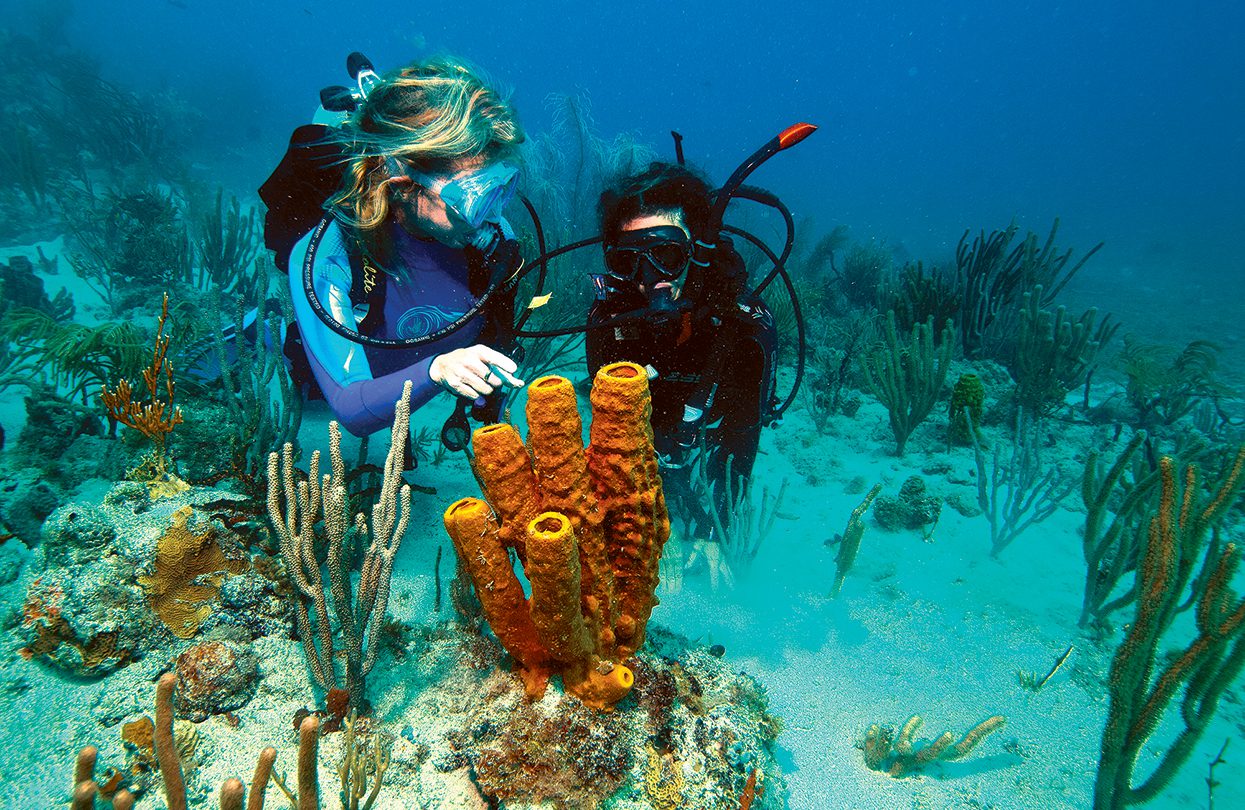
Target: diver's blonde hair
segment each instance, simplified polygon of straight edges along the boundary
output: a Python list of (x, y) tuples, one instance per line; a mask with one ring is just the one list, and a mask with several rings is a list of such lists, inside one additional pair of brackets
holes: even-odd
[(419, 170), (436, 173), (457, 159), (481, 156), (489, 160), (513, 155), (524, 138), (511, 105), (475, 70), (457, 59), (443, 58), (408, 66), (377, 84), (340, 134), (348, 159), (343, 185), (329, 201), (340, 221), (362, 232), (373, 231), (387, 219), (391, 205), (385, 181), (392, 178), (387, 165), (392, 157), (414, 165)]

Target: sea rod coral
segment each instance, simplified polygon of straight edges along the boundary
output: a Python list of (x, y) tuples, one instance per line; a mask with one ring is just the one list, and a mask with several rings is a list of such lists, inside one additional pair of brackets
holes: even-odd
[[(1241, 557), (1235, 542), (1205, 551), (1205, 573), (1185, 592), (1195, 563), (1210, 533), (1237, 500), (1245, 477), (1245, 447), (1240, 448), (1225, 475), (1205, 495), (1196, 465), (1187, 466), (1182, 475), (1171, 457), (1160, 459), (1160, 504), (1150, 520), (1146, 544), (1138, 563), (1136, 616), (1115, 654), (1108, 678), (1110, 698), (1093, 798), (1093, 810), (1113, 810), (1150, 801), (1163, 790), (1190, 757), (1216, 711), (1222, 696), (1245, 667), (1245, 603), (1230, 586)], [(1196, 637), (1182, 650), (1177, 646), (1172, 656), (1162, 659), (1159, 652), (1172, 641), (1165, 637), (1173, 615), (1187, 595), (1194, 596)], [(1151, 757), (1141, 756), (1172, 702), (1179, 697), (1180, 707), (1174, 740)]]
[[(268, 514), (297, 594), (297, 627), (309, 667), (318, 685), (327, 692), (338, 687), (337, 659), (345, 654), (344, 688), (350, 693), (350, 707), (359, 709), (365, 706), (365, 678), (377, 659), (380, 627), (387, 609), (394, 559), (409, 524), (411, 492), (402, 475), (402, 462), (409, 433), (411, 383), (407, 381), (396, 407), (390, 448), (384, 467), (381, 490), (371, 510), (371, 525), (360, 511), (351, 522), (346, 470), (341, 453), (341, 432), (336, 422), (330, 422), (330, 473), (319, 475), (320, 451), (313, 451), (306, 481), (297, 480), (293, 463), (293, 445), (286, 442), (281, 453), (271, 453), (268, 462)], [(365, 550), (356, 586), (352, 580), (349, 548), (356, 539)], [(315, 552), (319, 541), (316, 526), (322, 525), (328, 550), (323, 569)], [(338, 645), (329, 616), (330, 602), (343, 639)]]
[[(309, 717), (303, 720), (299, 729), (299, 746), (296, 769), (298, 793), (294, 794), (274, 770), (278, 750), (272, 747), (263, 748), (257, 759), (249, 797), (244, 782), (234, 777), (221, 784), (218, 806), (223, 810), (242, 810), (244, 801), (247, 810), (263, 810), (269, 781), (276, 783), (292, 804), (301, 810), (318, 808), (318, 758), (319, 718)], [(171, 810), (186, 810), (189, 803), (181, 756), (174, 735), (174, 698), (178, 676), (167, 672), (157, 683), (155, 694), (155, 720), (149, 726), (152, 765), (159, 769), (166, 806)], [(135, 787), (126, 777), (134, 775), (112, 768), (98, 780), (95, 772), (99, 749), (93, 745), (82, 748), (75, 762), (71, 810), (95, 810), (97, 797), (106, 798), (113, 810), (130, 810), (136, 802)]]

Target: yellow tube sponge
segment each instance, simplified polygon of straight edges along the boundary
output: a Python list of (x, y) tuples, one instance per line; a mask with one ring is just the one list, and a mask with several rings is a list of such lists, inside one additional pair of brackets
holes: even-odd
[(576, 696), (586, 705), (597, 709), (608, 710), (628, 693), (633, 686), (634, 678), (632, 670), (624, 665), (607, 662), (600, 662), (596, 666), (563, 671), (563, 680), (566, 691)]
[(605, 537), (614, 573), (619, 615), (615, 628), (620, 658), (628, 656), (642, 645), (646, 623), (657, 600), (655, 594), (660, 556), (671, 529), (658, 471), (650, 423), (651, 403), (645, 370), (637, 364), (623, 362), (603, 366), (596, 376), (591, 396), (594, 417), (590, 432), (591, 442), (588, 451), (588, 466), (598, 503), (604, 519)]
[(496, 511), (500, 524), (500, 536), (505, 546), (516, 548), (522, 559), (526, 526), (541, 510), (541, 496), (528, 452), (515, 428), (507, 424), (495, 424), (479, 428), (473, 433), (474, 466), (489, 502)]
[(545, 512), (529, 523), (527, 535), (528, 558), (525, 571), (531, 584), (530, 613), (538, 638), (553, 658), (568, 665), (588, 658), (594, 649), (580, 608), (580, 565), (570, 519), (556, 512)]
[[(670, 528), (652, 443), (649, 396), (645, 371), (633, 363), (606, 365), (597, 375), (593, 396), (592, 444), (585, 449), (573, 385), (562, 377), (542, 377), (529, 386), (527, 445), (511, 425), (489, 425), (474, 432), (475, 468), (489, 502), (466, 498), (447, 509), (445, 522), (456, 549), (479, 594), (485, 615), (499, 640), (527, 673), (561, 672), (566, 690), (594, 708), (605, 709), (625, 696), (632, 686), (633, 672), (621, 663), (643, 644), (644, 629), (654, 605), (659, 558)], [(531, 589), (531, 598), (525, 599), (505, 547), (517, 548)]]
[(523, 589), (514, 572), (509, 555), (502, 543), (499, 527), (486, 502), (476, 498), (463, 498), (451, 505), (444, 513), (444, 523), (461, 561), (473, 581), (485, 615), (494, 633), (503, 646), (517, 661), (528, 695), (535, 697), (542, 695), (552, 667), (546, 650), (539, 640), (536, 628), (528, 612)]
[(574, 387), (565, 377), (547, 376), (535, 380), (529, 387), (526, 414), (529, 427), (528, 441), (545, 508), (562, 514), (569, 518), (575, 536), (578, 540), (581, 569), (582, 610), (590, 632), (602, 650), (612, 651), (615, 644), (613, 626), (616, 619), (613, 572), (606, 551), (601, 512), (591, 485)]

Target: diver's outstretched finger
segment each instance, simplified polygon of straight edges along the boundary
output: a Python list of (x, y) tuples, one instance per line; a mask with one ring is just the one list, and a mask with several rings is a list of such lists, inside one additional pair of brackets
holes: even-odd
[(517, 388), (524, 387), (525, 381), (513, 375), (518, 369), (517, 363), (509, 357), (487, 346), (481, 346), (480, 358), (486, 362), (492, 370), (499, 374), (508, 385)]
[(509, 385), (515, 388), (521, 388), (525, 385), (525, 381), (512, 375), (509, 371), (494, 365), (490, 367)]

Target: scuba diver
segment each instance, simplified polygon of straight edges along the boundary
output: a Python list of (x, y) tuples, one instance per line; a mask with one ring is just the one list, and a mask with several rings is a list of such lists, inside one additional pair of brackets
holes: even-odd
[[(763, 162), (807, 137), (817, 128), (803, 122), (787, 128), (747, 158), (716, 192), (683, 165), (681, 137), (675, 134), (678, 166), (659, 164), (602, 196), (603, 235), (550, 249), (534, 206), (516, 190), (519, 172), (512, 162), (523, 137), (510, 106), (473, 71), (452, 59), (412, 65), (383, 80), (357, 51), (346, 60), (355, 87), (326, 87), (314, 122), (296, 129), (281, 163), (259, 191), (268, 208), (263, 235), (278, 268), (289, 273), (295, 320), (286, 330), (285, 347), (292, 377), (307, 395), (324, 397), (343, 426), (360, 436), (389, 425), (405, 380), (415, 383), (410, 405), (417, 409), (443, 388), (457, 395), (455, 409), (440, 432), (450, 450), (467, 449), (471, 418), (488, 424), (500, 419), (504, 390), (524, 386), (516, 375), (523, 348), (515, 340), (586, 332), (591, 370), (616, 357), (639, 360), (655, 374), (653, 423), (667, 470), (684, 469), (704, 431), (710, 451), (708, 470), (720, 512), (750, 475), (761, 425), (775, 423), (796, 396), (803, 372), (803, 323), (793, 285), (783, 266), (793, 249), (794, 219), (777, 197), (743, 182)], [(608, 271), (593, 278), (598, 300), (587, 323), (537, 331), (523, 327), (543, 296), (551, 259), (604, 241)], [(758, 296), (773, 281), (780, 278), (793, 303), (799, 350), (793, 387), (782, 403), (774, 407), (773, 322)], [(723, 223), (724, 211), (733, 199), (751, 200), (780, 212), (786, 224), (786, 244), (777, 254), (753, 234)], [(502, 210), (516, 196), (530, 216), (538, 254), (525, 264)], [(742, 261), (726, 233), (745, 239), (773, 264), (767, 276), (751, 290)], [(537, 270), (532, 303), (515, 319), (516, 285)], [(703, 509), (697, 526), (709, 532)]]
[[(606, 272), (593, 278), (597, 299), (589, 314), (586, 347), (589, 376), (604, 364), (626, 359), (648, 368), (652, 401), (651, 422), (667, 497), (683, 506), (694, 525), (697, 538), (713, 540), (715, 523), (728, 531), (732, 504), (746, 490), (757, 452), (762, 425), (770, 423), (776, 406), (775, 383), (777, 338), (773, 317), (757, 295), (746, 289), (748, 278), (744, 262), (731, 241), (712, 225), (713, 192), (702, 177), (682, 164), (654, 163), (637, 175), (621, 178), (601, 195), (599, 207)], [(690, 472), (696, 449), (703, 445), (705, 477), (712, 493), (712, 504), (699, 503), (691, 494)], [(610, 319), (621, 319), (626, 322), (611, 328)], [(706, 509), (716, 509), (716, 522)], [(698, 241), (703, 255), (695, 256)]]
[(504, 386), (522, 387), (512, 352), (513, 298), (500, 287), (522, 267), (516, 241), (501, 212), (515, 192), (520, 174), (513, 161), (524, 138), (511, 106), (472, 69), (451, 59), (414, 64), (382, 79), (360, 53), (347, 60), (358, 89), (327, 88), (317, 122), (296, 130), (286, 156), (260, 191), (269, 208), (264, 238), (289, 276), (295, 320), (287, 331), (285, 346), (293, 377), (310, 397), (323, 396), (340, 424), (359, 437), (389, 426), (406, 380), (412, 381), (411, 408), (419, 408), (444, 389), (460, 398), (459, 420), (465, 427), (466, 409), (475, 404), (478, 419), (497, 420), (496, 392)]

